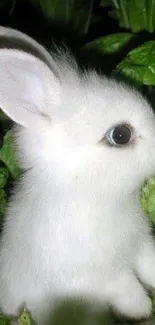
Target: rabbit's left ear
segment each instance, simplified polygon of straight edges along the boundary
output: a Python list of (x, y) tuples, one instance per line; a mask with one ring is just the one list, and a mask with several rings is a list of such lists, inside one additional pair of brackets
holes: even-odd
[(0, 49), (0, 108), (15, 122), (29, 128), (34, 128), (47, 122), (48, 119), (56, 117), (56, 108), (60, 102), (60, 83), (58, 79), (46, 64), (34, 56), (19, 50), (7, 49)]

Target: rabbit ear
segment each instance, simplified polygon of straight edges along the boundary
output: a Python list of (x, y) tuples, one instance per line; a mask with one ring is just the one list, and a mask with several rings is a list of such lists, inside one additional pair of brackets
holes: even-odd
[(18, 50), (6, 49), (0, 49), (0, 106), (5, 113), (13, 120), (17, 123), (27, 127), (35, 128), (38, 123), (42, 125), (55, 115), (55, 109), (60, 101), (60, 84), (58, 79), (45, 63), (32, 55)]
[(55, 62), (52, 57), (44, 47), (32, 38), (26, 34), (14, 29), (1, 26), (0, 27), (0, 48), (11, 48), (15, 49), (22, 50), (25, 52), (30, 53), (41, 59), (43, 61), (50, 67), (53, 69), (56, 69), (56, 65)]

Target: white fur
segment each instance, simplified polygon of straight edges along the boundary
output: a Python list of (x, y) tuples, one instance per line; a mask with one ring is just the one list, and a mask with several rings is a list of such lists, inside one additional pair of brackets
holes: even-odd
[[(57, 299), (65, 297), (78, 297), (103, 306), (110, 305), (126, 316), (136, 318), (148, 317), (151, 311), (151, 302), (139, 279), (146, 285), (155, 288), (155, 248), (148, 219), (144, 216), (140, 206), (140, 190), (144, 181), (155, 172), (155, 117), (148, 102), (136, 91), (127, 87), (123, 84), (98, 75), (93, 71), (81, 74), (73, 60), (64, 56), (51, 59), (57, 67), (57, 75), (43, 62), (36, 57), (18, 50), (8, 49), (0, 49), (0, 106), (18, 125), (15, 130), (16, 141), (19, 162), (25, 172), (8, 205), (0, 249), (0, 306), (5, 313), (15, 314), (24, 302), (41, 325), (48, 323), (47, 316)], [(120, 122), (130, 123), (135, 131), (134, 144), (121, 148), (98, 144), (109, 128)]]

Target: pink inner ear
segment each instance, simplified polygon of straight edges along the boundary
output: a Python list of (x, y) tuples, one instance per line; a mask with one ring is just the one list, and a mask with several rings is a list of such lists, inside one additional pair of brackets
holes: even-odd
[(58, 114), (57, 109), (58, 102), (60, 101), (60, 82), (51, 70), (40, 60), (30, 54), (21, 51), (9, 49), (0, 49), (0, 106), (9, 117), (17, 123), (27, 127), (35, 127), (38, 122), (40, 126), (44, 123), (50, 122), (47, 116), (52, 116), (53, 118), (54, 113)]
[(19, 62), (23, 64), (19, 64), (18, 62), (18, 66), (13, 65), (13, 64), (9, 65), (8, 70), (11, 79), (12, 76), (12, 84), (10, 87), (14, 88), (14, 95), (18, 101), (29, 103), (30, 107), (30, 111), (34, 111), (35, 106), (39, 111), (39, 108), (43, 107), (45, 101), (45, 97), (46, 91), (44, 83), (41, 77), (41, 75), (37, 74), (37, 69), (32, 70), (29, 66), (25, 67), (23, 62)]

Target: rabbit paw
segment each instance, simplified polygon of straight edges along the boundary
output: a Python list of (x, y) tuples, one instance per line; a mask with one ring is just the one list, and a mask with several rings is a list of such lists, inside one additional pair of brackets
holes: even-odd
[(149, 242), (144, 243), (137, 255), (136, 264), (136, 272), (141, 281), (146, 285), (151, 288), (155, 289), (155, 246), (151, 241)]
[(132, 272), (127, 272), (123, 274), (120, 274), (119, 278), (108, 286), (108, 299), (109, 303), (112, 307), (114, 309), (125, 316), (129, 318), (138, 319), (146, 318), (150, 315), (152, 310), (152, 306), (150, 298), (148, 297), (146, 292), (136, 277)]

